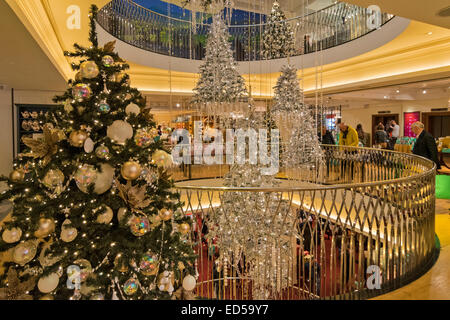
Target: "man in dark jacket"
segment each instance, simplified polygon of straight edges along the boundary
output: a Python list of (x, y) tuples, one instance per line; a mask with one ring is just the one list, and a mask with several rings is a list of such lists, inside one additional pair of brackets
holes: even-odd
[(420, 122), (414, 122), (411, 127), (412, 131), (415, 133), (417, 139), (415, 144), (413, 150), (412, 149), (413, 154), (421, 156), (431, 160), (435, 162), (437, 166), (437, 169), (441, 169), (440, 163), (438, 159), (438, 155), (437, 146), (435, 140), (432, 135), (424, 130), (424, 124)]
[(335, 142), (332, 133), (324, 126), (322, 126), (322, 134), (321, 143), (325, 145), (335, 145)]

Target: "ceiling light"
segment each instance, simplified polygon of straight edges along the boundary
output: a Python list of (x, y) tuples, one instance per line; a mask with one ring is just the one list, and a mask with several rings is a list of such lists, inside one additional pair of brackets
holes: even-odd
[(432, 35), (434, 33), (432, 32), (428, 32), (427, 35)]
[(396, 93), (400, 93), (400, 90), (396, 90)]
[(427, 90), (423, 90), (422, 93), (425, 94), (427, 93)]
[(179, 108), (180, 106), (179, 102), (178, 104), (177, 102), (176, 107)]
[(384, 99), (387, 99), (389, 97), (385, 96), (384, 95)]

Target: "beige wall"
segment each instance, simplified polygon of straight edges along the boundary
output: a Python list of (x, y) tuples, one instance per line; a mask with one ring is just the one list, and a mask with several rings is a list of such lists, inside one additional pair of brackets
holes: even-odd
[(400, 135), (403, 135), (403, 114), (406, 112), (420, 111), (421, 112), (430, 112), (432, 108), (444, 108), (448, 107), (448, 103), (447, 99), (442, 99), (438, 100), (409, 101), (398, 103), (385, 104), (376, 106), (370, 106), (367, 108), (342, 108), (342, 116), (344, 121), (351, 126), (355, 128), (358, 123), (362, 123), (363, 129), (367, 132), (372, 133), (372, 115), (377, 115), (379, 111), (389, 111), (393, 114), (399, 114)]

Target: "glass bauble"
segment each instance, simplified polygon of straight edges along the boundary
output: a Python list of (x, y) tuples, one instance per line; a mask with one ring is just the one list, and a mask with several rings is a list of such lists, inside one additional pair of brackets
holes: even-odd
[(128, 280), (127, 280), (124, 285), (123, 288), (124, 293), (127, 295), (132, 295), (136, 293), (138, 289), (138, 283), (137, 279), (132, 278)]
[(108, 159), (110, 157), (109, 148), (103, 145), (101, 145), (95, 149), (95, 153), (98, 158), (103, 159)]
[(77, 84), (72, 88), (72, 92), (73, 98), (79, 102), (82, 102), (83, 100), (87, 99), (91, 96), (92, 92), (89, 86), (89, 85), (81, 83)]
[(94, 61), (84, 61), (80, 66), (80, 71), (81, 75), (83, 78), (92, 79), (98, 76), (99, 74), (99, 69), (97, 65)]
[(106, 55), (102, 58), (102, 62), (105, 67), (110, 67), (114, 64), (114, 60), (111, 56), (107, 55)]
[(137, 146), (142, 147), (144, 148), (149, 146), (154, 142), (154, 138), (155, 138), (157, 134), (156, 130), (156, 135), (154, 131), (145, 129), (138, 129), (134, 137), (134, 140)]
[(89, 192), (88, 191), (89, 186), (91, 186), (96, 181), (97, 177), (97, 172), (93, 166), (91, 165), (86, 164), (77, 169), (77, 170), (74, 176), (75, 181), (79, 189), (85, 193)]
[(37, 248), (36, 244), (32, 241), (27, 241), (17, 245), (13, 250), (13, 261), (18, 264), (23, 266), (24, 265), (32, 260), (35, 256), (37, 251)]
[(154, 275), (156, 274), (158, 270), (159, 260), (157, 255), (150, 252), (149, 252), (145, 254), (141, 257), (140, 264), (139, 263), (140, 270), (143, 274), (147, 276)]
[(150, 229), (150, 224), (148, 218), (144, 216), (134, 216), (130, 221), (130, 229), (133, 235), (137, 236), (138, 237), (145, 235)]

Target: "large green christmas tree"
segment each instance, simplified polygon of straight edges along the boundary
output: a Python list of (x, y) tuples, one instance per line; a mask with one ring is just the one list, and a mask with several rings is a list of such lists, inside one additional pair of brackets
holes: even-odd
[(66, 56), (74, 58), (73, 69), (78, 71), (76, 79), (68, 81), (70, 88), (61, 96), (56, 97), (54, 101), (65, 105), (56, 107), (40, 120), (44, 128), (44, 135), (37, 139), (25, 138), (24, 142), (30, 149), (15, 160), (14, 170), (7, 179), (10, 189), (1, 195), (0, 200), (11, 200), (14, 205), (11, 220), (4, 225), (0, 247), (0, 252), (6, 252), (6, 274), (0, 276), (0, 299), (170, 299), (178, 289), (192, 290), (195, 284), (194, 271), (194, 254), (189, 241), (190, 219), (181, 214), (179, 196), (172, 191), (173, 184), (164, 168), (170, 165), (170, 157), (154, 139), (157, 133), (152, 117), (145, 108), (145, 100), (138, 90), (129, 86), (129, 77), (124, 71), (130, 67), (114, 51), (114, 42), (99, 48), (95, 27), (97, 8), (92, 5), (90, 19), (90, 48), (75, 44), (75, 52), (65, 52)]
[(286, 16), (280, 8), (279, 2), (275, 1), (272, 7), (271, 13), (266, 24), (263, 36), (262, 56), (267, 59), (274, 59), (283, 58), (291, 56), (295, 53), (294, 35), (291, 26), (286, 21)]

